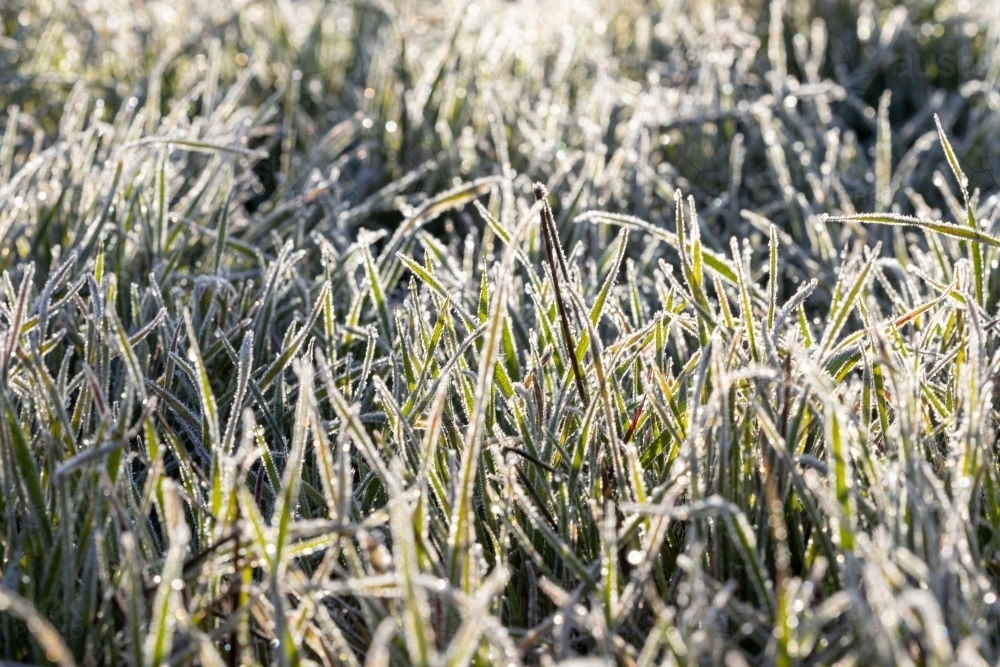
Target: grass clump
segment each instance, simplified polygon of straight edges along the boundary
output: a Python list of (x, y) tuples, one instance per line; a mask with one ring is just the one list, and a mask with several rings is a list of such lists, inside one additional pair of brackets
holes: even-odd
[(16, 3), (0, 17), (3, 134), (0, 155), (0, 657), (27, 664), (551, 664), (585, 655), (610, 664), (991, 664), (997, 660), (1000, 499), (996, 398), (1000, 241), (991, 151), (999, 135), (995, 18), (966, 3), (774, 3), (567, 3), (543, 9), (522, 3), (147, 3)]

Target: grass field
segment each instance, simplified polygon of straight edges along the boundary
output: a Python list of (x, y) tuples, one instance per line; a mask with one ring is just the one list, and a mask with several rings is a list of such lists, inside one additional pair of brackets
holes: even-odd
[(831, 665), (990, 665), (1000, 660), (1000, 388), (1000, 268), (1000, 6), (985, 1), (699, 0), (532, 2), (528, 0), (158, 1), (8, 0), (0, 16), (0, 662), (71, 665)]

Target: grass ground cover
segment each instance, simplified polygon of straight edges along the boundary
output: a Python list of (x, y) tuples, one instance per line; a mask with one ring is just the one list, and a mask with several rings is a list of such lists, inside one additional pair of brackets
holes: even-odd
[(0, 9), (0, 655), (14, 663), (76, 665), (547, 665), (562, 662), (627, 665), (993, 665), (1000, 657), (1000, 451), (997, 447), (1000, 297), (1000, 14), (990, 3), (676, 0), (592, 2), (257, 2), (14, 0)]

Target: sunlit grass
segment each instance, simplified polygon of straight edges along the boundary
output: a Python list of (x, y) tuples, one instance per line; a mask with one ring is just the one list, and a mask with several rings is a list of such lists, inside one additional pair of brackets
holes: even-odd
[(21, 663), (364, 665), (548, 664), (583, 655), (618, 664), (994, 664), (1000, 651), (996, 598), (1000, 545), (1000, 471), (996, 441), (1000, 232), (997, 228), (998, 19), (973, 3), (683, 3), (526, 3), (19, 3), (0, 14), (0, 522), (0, 657)]

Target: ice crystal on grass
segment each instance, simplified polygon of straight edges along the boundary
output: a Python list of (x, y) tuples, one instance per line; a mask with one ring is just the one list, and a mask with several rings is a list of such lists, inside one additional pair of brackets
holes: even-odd
[(996, 18), (987, 3), (627, 2), (251, 2), (15, 3), (0, 15), (0, 659), (21, 663), (169, 665), (766, 664), (994, 664), (1000, 656), (997, 600), (1000, 511), (998, 416), (1000, 250), (994, 148), (1000, 135)]

